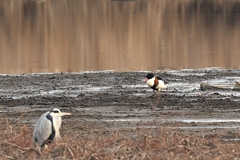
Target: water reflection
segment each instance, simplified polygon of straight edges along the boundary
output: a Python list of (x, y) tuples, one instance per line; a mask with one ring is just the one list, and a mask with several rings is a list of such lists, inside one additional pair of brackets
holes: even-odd
[(54, 72), (61, 72), (71, 71), (76, 72), (90, 70), (115, 70), (119, 71), (136, 70), (150, 70), (192, 68), (215, 67), (240, 68), (240, 56), (239, 52), (240, 48), (240, 1), (236, 0), (224, 1), (226, 0), (199, 0), (195, 1), (191, 0), (178, 0), (174, 1), (160, 0), (137, 0), (129, 2), (113, 2), (105, 0), (22, 0), (15, 1), (10, 0), (2, 0), (0, 7), (0, 73)]

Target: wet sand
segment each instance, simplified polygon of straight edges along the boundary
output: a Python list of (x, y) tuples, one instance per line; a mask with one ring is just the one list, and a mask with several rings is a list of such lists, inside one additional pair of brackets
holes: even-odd
[[(123, 131), (130, 136), (135, 136), (136, 130), (152, 130), (164, 128), (178, 128), (183, 132), (193, 135), (206, 136), (212, 135), (218, 133), (221, 139), (233, 139), (237, 140), (239, 136), (240, 106), (240, 92), (232, 90), (236, 81), (240, 81), (240, 70), (230, 70), (214, 68), (208, 68), (196, 70), (167, 70), (156, 73), (168, 82), (168, 90), (163, 90), (160, 97), (142, 81), (148, 71), (140, 72), (116, 72), (112, 71), (94, 72), (69, 73), (47, 74), (0, 75), (0, 104), (2, 107), (1, 118), (6, 116), (13, 121), (19, 121), (28, 125), (32, 128), (41, 114), (53, 108), (58, 108), (64, 111), (73, 113), (73, 115), (68, 117), (63, 117), (62, 133), (71, 132), (85, 137), (91, 134), (108, 134), (114, 131), (119, 130)], [(223, 89), (200, 91), (200, 82), (205, 82)]]

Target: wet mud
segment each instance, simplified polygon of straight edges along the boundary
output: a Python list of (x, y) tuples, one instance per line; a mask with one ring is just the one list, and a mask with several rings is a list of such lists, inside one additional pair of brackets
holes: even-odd
[[(169, 83), (168, 89), (161, 91), (161, 97), (142, 81), (148, 71), (138, 72), (116, 72), (112, 71), (94, 72), (70, 73), (44, 74), (0, 75), (0, 92), (1, 118), (7, 116), (12, 122), (16, 121), (27, 124), (32, 128), (41, 114), (54, 108), (58, 108), (64, 111), (73, 113), (73, 115), (68, 117), (63, 117), (62, 134), (69, 132), (85, 137), (91, 134), (101, 134), (106, 135), (114, 131), (120, 130), (125, 132), (128, 136), (135, 136), (136, 131), (151, 130), (165, 128), (176, 128), (188, 134), (203, 136), (209, 136), (218, 133), (222, 139), (235, 139), (239, 138), (240, 116), (240, 92), (236, 90), (232, 90), (236, 82), (240, 82), (240, 70), (230, 70), (215, 68), (205, 68), (207, 69), (189, 70), (170, 70), (160, 71), (156, 73)], [(203, 82), (216, 86), (216, 89), (200, 91), (200, 83)], [(218, 90), (217, 88), (225, 88)]]

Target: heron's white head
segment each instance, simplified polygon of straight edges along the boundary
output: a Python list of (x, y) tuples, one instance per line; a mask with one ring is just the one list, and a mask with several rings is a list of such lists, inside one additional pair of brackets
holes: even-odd
[(71, 113), (63, 112), (62, 113), (59, 109), (55, 108), (51, 111), (50, 110), (50, 115), (53, 117), (61, 117), (62, 116), (71, 115)]

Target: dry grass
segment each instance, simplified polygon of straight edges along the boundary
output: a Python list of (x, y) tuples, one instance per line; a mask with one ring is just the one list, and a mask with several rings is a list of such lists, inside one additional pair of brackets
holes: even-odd
[(33, 147), (33, 144), (31, 140), (32, 132), (32, 128), (19, 122), (12, 125), (7, 118), (1, 118), (0, 137), (0, 155), (1, 159), (69, 159), (87, 159), (91, 160), (106, 159), (162, 159), (226, 159), (236, 159), (240, 157), (240, 142), (227, 142), (219, 140), (218, 135), (215, 135), (207, 137), (190, 136), (182, 133), (178, 130), (164, 129), (159, 129), (156, 136), (153, 136), (150, 131), (141, 131), (134, 133), (138, 137), (132, 138), (125, 136), (123, 131), (117, 131), (107, 136), (100, 136), (96, 137), (89, 135), (89, 137), (85, 138), (80, 137), (77, 133), (72, 132), (62, 137), (61, 141), (50, 144), (47, 149), (41, 150)]

